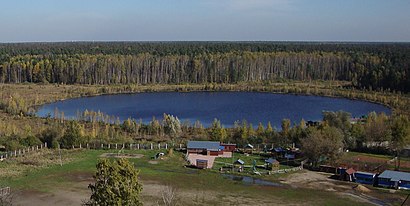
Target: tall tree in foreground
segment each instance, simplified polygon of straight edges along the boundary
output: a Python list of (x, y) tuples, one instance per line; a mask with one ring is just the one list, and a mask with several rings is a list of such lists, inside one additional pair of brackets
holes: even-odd
[(139, 195), (142, 189), (142, 185), (138, 181), (138, 176), (139, 172), (129, 161), (125, 159), (121, 159), (113, 161), (110, 161), (106, 159), (101, 159), (97, 164), (97, 171), (95, 175), (94, 174), (95, 183), (88, 185), (92, 192), (90, 199), (85, 205), (100, 206), (135, 206), (142, 205)]

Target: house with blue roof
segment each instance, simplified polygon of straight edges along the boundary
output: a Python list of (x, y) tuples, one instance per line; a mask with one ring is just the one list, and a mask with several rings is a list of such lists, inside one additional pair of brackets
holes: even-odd
[(386, 170), (378, 176), (378, 185), (384, 187), (399, 189), (410, 189), (410, 173), (397, 171), (387, 170)]
[(211, 156), (215, 156), (222, 155), (226, 152), (232, 152), (235, 150), (236, 146), (235, 144), (226, 144), (214, 141), (188, 141), (187, 146), (187, 153), (190, 154), (199, 154)]

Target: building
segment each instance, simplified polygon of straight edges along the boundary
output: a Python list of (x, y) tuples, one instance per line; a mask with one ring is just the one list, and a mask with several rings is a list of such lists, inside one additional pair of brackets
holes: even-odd
[(410, 189), (410, 173), (397, 171), (386, 170), (378, 176), (378, 185), (384, 187), (399, 189)]
[(244, 152), (250, 154), (252, 154), (254, 147), (253, 145), (249, 144), (247, 144), (244, 149)]
[(214, 156), (223, 155), (224, 153), (227, 154), (234, 152), (236, 149), (236, 144), (232, 144), (216, 142), (212, 141), (188, 141), (187, 148), (188, 155), (189, 154), (198, 154)]
[(354, 176), (355, 182), (363, 184), (374, 185), (376, 180), (376, 174), (372, 173), (356, 171), (354, 174)]
[(197, 159), (196, 162), (196, 167), (200, 169), (204, 169), (208, 168), (208, 160)]
[(272, 170), (278, 170), (280, 166), (280, 162), (273, 158), (268, 158), (270, 159), (265, 160), (267, 170), (268, 169), (270, 168)]
[(221, 146), (220, 142), (204, 141), (188, 141), (187, 146), (187, 153), (190, 154), (199, 154), (213, 156), (217, 156), (223, 154), (223, 150), (224, 148), (225, 147)]
[(233, 152), (236, 148), (236, 144), (227, 144), (218, 142), (208, 141), (188, 141), (187, 146), (187, 153), (186, 158), (190, 165), (199, 168), (203, 169), (208, 168), (212, 168), (214, 161), (216, 157), (231, 158)]
[(223, 150), (223, 152), (234, 152), (236, 149), (236, 144), (221, 143), (220, 145), (224, 147)]

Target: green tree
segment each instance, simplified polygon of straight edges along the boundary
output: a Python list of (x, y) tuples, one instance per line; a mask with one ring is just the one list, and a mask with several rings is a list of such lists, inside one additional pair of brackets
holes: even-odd
[(327, 126), (321, 129), (318, 129), (314, 127), (308, 127), (308, 133), (306, 138), (302, 140), (302, 150), (305, 154), (315, 166), (323, 159), (327, 159), (329, 161), (337, 159), (339, 153), (343, 147), (343, 137), (341, 131), (336, 128)]
[(81, 144), (83, 139), (82, 136), (82, 128), (80, 124), (78, 122), (74, 121), (70, 121), (65, 131), (63, 136), (61, 137), (60, 142), (62, 148), (70, 148), (74, 146), (79, 146), (80, 142)]
[(396, 165), (396, 169), (400, 169), (400, 153), (404, 147), (408, 146), (410, 143), (410, 122), (408, 117), (407, 116), (399, 115), (401, 116), (397, 116), (392, 119), (391, 128), (392, 136), (390, 144), (398, 159), (398, 164)]
[(100, 206), (135, 206), (142, 205), (139, 194), (142, 190), (142, 185), (139, 183), (138, 178), (139, 171), (126, 159), (121, 159), (110, 161), (106, 159), (101, 159), (97, 164), (97, 171), (94, 177), (95, 183), (88, 186), (91, 190), (91, 195), (90, 199), (85, 205)]
[(263, 124), (260, 122), (258, 125), (256, 132), (258, 136), (262, 136), (264, 133), (264, 129), (265, 131)]
[(215, 118), (210, 129), (210, 133), (211, 139), (223, 142), (226, 138), (227, 137), (227, 133), (226, 131), (221, 125), (220, 121), (216, 119)]
[(291, 123), (290, 119), (283, 119), (281, 123), (282, 135), (285, 137), (287, 137), (288, 134), (290, 129)]
[(181, 129), (181, 125), (180, 120), (172, 115), (166, 114), (164, 114), (163, 118), (163, 122), (164, 132), (174, 138), (181, 134), (182, 130)]

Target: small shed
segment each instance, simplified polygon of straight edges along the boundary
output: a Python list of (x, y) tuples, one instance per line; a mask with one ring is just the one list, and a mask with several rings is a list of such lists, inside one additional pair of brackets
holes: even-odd
[(234, 164), (237, 164), (244, 165), (245, 163), (243, 160), (239, 159), (235, 161)]
[(270, 159), (265, 160), (266, 166), (266, 168), (270, 168), (272, 170), (278, 170), (280, 166), (280, 162), (273, 158), (268, 158)]
[(356, 173), (356, 170), (352, 168), (348, 168), (350, 169), (344, 169), (344, 170), (341, 174), (341, 179), (345, 181), (353, 182), (355, 178), (354, 174)]
[[(237, 168), (238, 173), (239, 172), (243, 172), (244, 168), (244, 166), (245, 162), (243, 160), (239, 159), (234, 162), (234, 166), (236, 168)], [(239, 165), (239, 167), (235, 166), (235, 165)]]
[(272, 154), (276, 157), (282, 158), (286, 152), (286, 150), (281, 147), (275, 147), (277, 148), (272, 148), (271, 151)]
[(253, 152), (254, 146), (250, 144), (247, 144), (244, 149), (245, 151), (245, 153), (247, 153), (251, 154)]
[(206, 169), (208, 166), (208, 160), (197, 159), (196, 162), (196, 167), (200, 169)]
[(399, 189), (410, 189), (410, 173), (397, 171), (386, 170), (378, 176), (378, 184), (379, 186), (392, 188)]

